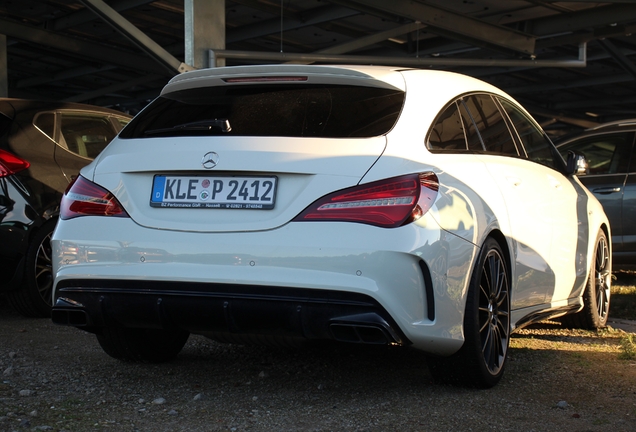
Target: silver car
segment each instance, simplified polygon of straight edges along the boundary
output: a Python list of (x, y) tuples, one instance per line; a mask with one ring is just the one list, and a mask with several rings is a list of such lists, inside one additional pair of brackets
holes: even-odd
[(636, 226), (633, 222), (636, 215), (636, 163), (634, 149), (636, 130), (636, 119), (608, 123), (589, 129), (579, 135), (565, 139), (557, 144), (558, 149), (567, 159), (567, 152), (574, 151), (584, 155), (589, 165), (586, 175), (580, 177), (581, 182), (592, 192), (601, 203), (610, 222), (612, 232), (613, 258), (614, 264), (621, 265), (636, 263)]

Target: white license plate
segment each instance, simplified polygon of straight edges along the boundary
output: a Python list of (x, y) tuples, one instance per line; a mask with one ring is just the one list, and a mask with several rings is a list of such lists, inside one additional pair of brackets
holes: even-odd
[(206, 208), (229, 209), (273, 209), (275, 204), (277, 180), (276, 176), (176, 176), (156, 175), (153, 180), (152, 193), (150, 203), (151, 207), (176, 208)]

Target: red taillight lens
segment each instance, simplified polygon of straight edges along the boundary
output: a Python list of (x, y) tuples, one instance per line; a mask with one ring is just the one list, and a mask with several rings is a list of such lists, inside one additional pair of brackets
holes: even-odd
[(12, 175), (18, 172), (29, 168), (31, 163), (18, 157), (4, 150), (0, 150), (0, 178)]
[(340, 191), (326, 196), (315, 202), (294, 219), (294, 221), (342, 221), (363, 223), (390, 228), (401, 226), (416, 220), (428, 211), (434, 202), (438, 189), (438, 179), (434, 173), (423, 173), (403, 176), (362, 185)]
[(75, 181), (70, 184), (62, 198), (61, 204), (60, 215), (61, 219), (70, 219), (82, 216), (104, 216), (129, 217), (123, 208), (117, 200), (110, 192), (80, 176)]

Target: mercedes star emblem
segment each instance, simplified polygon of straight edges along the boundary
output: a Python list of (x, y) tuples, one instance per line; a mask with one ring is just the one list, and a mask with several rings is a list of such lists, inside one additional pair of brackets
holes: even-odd
[(206, 169), (210, 169), (214, 168), (217, 164), (219, 159), (219, 155), (217, 153), (213, 152), (207, 152), (203, 157), (201, 162), (203, 167)]

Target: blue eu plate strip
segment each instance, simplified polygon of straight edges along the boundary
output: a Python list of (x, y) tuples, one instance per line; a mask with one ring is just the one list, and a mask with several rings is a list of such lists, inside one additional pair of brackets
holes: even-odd
[(163, 198), (164, 194), (166, 178), (165, 176), (155, 176), (154, 180), (153, 189), (151, 200), (153, 202), (163, 202)]

